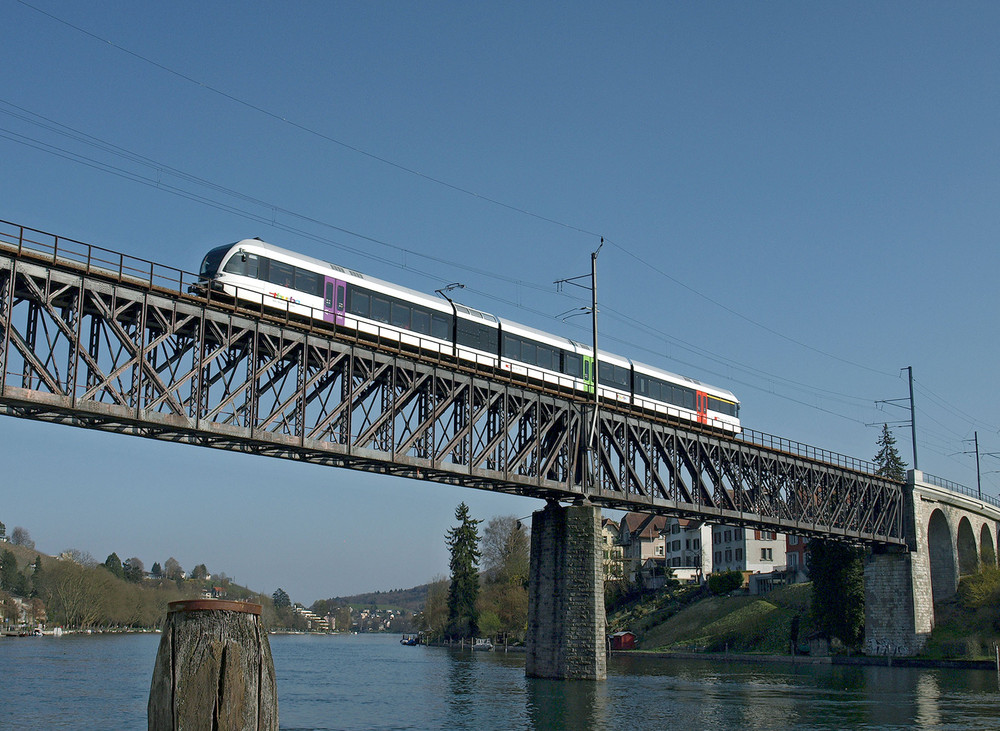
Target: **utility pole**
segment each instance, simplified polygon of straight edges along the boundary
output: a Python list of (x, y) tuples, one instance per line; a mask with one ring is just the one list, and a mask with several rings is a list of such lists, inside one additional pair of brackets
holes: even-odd
[[(912, 370), (912, 366), (908, 366), (900, 370), (907, 370), (909, 377), (909, 402), (910, 420), (913, 461), (912, 466), (914, 471), (918, 469), (915, 418), (914, 398)], [(875, 404), (885, 404), (906, 408), (899, 403), (907, 399), (899, 399), (877, 400)], [(908, 422), (902, 421), (890, 422), (894, 425), (904, 425)], [(878, 426), (875, 422), (866, 426)]]
[[(591, 253), (590, 290), (591, 294), (592, 334), (593, 350), (591, 366), (591, 377), (593, 381), (593, 412), (587, 436), (587, 449), (592, 468), (587, 472), (592, 486), (596, 485), (597, 443), (600, 404), (598, 375), (599, 367), (598, 344), (598, 311), (596, 265), (599, 253), (605, 241), (601, 236), (600, 244), (596, 250)], [(554, 282), (560, 289), (563, 284), (570, 284), (586, 289), (587, 287), (576, 280), (584, 279), (586, 274), (575, 277), (558, 280)]]
[(912, 366), (907, 366), (909, 386), (910, 418), (911, 430), (913, 461), (913, 469), (918, 470), (915, 418), (913, 381)]

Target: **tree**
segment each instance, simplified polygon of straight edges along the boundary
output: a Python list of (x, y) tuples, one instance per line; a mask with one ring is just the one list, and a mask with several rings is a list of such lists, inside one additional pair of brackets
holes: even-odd
[(877, 442), (878, 451), (873, 460), (878, 475), (901, 482), (906, 480), (906, 465), (900, 457), (896, 447), (896, 440), (885, 423), (882, 432)]
[(122, 563), (116, 552), (114, 552), (109, 555), (103, 565), (109, 571), (115, 576), (119, 578), (124, 578), (124, 571)]
[(819, 630), (829, 638), (838, 638), (847, 646), (859, 646), (864, 636), (864, 574), (863, 561), (866, 549), (851, 546), (834, 541), (813, 538), (807, 546), (809, 575), (813, 584), (812, 595), (812, 616)]
[(167, 559), (164, 565), (164, 577), (171, 580), (181, 580), (184, 576), (184, 572), (178, 561), (175, 558), (171, 557)]
[(158, 562), (154, 562), (151, 568), (151, 574), (153, 578), (161, 578), (163, 575), (163, 570), (161, 566)]
[(291, 601), (289, 596), (280, 586), (272, 595), (272, 599), (275, 609), (279, 609), (286, 608), (291, 606)]
[(59, 558), (65, 558), (87, 568), (91, 568), (98, 565), (97, 560), (88, 552), (74, 548), (68, 548), (61, 553)]
[(487, 637), (502, 632), (520, 639), (525, 633), (527, 622), (527, 587), (530, 559), (530, 542), (528, 533), (514, 516), (498, 516), (491, 519), (485, 526), (482, 542), (483, 585), (477, 606), (479, 613), (479, 631)]
[(197, 580), (202, 580), (206, 579), (210, 575), (205, 564), (199, 564), (192, 570), (191, 578)]
[(26, 529), (20, 526), (16, 526), (11, 535), (10, 542), (14, 545), (19, 545), (31, 550), (35, 549), (35, 542), (31, 539), (30, 534)]
[(448, 625), (448, 602), (449, 580), (442, 576), (432, 581), (429, 587), (424, 608), (418, 619), (418, 627), (426, 633), (430, 638), (435, 639), (441, 638), (446, 634)]
[(0, 590), (16, 594), (20, 594), (19, 590), (22, 584), (22, 576), (18, 570), (16, 557), (14, 553), (7, 548), (0, 553)]
[(481, 552), (484, 577), (487, 582), (523, 584), (527, 581), (529, 568), (530, 542), (527, 531), (522, 529), (516, 516), (495, 516), (486, 525), (482, 536)]
[(480, 558), (478, 528), (480, 520), (470, 518), (468, 506), (463, 502), (456, 508), (455, 517), (460, 523), (446, 533), (446, 541), (451, 554), (450, 564), (451, 576), (448, 597), (448, 635), (454, 638), (475, 636), (478, 631), (478, 614), (476, 606), (479, 593), (479, 576), (477, 566)]
[(141, 583), (145, 575), (144, 563), (138, 557), (130, 557), (123, 565), (123, 578), (127, 581), (134, 583)]

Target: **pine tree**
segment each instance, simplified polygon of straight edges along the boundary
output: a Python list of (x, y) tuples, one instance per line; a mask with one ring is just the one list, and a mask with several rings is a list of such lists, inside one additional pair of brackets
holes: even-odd
[(877, 442), (878, 451), (873, 460), (876, 467), (876, 474), (901, 482), (906, 481), (906, 465), (901, 458), (896, 447), (896, 440), (885, 423), (882, 432)]
[(476, 607), (479, 591), (479, 576), (477, 566), (480, 556), (479, 547), (478, 524), (483, 521), (470, 518), (468, 506), (463, 502), (457, 507), (455, 515), (460, 524), (446, 532), (446, 539), (451, 555), (450, 563), (451, 579), (448, 595), (448, 635), (453, 638), (464, 637), (474, 637), (478, 631), (478, 613)]

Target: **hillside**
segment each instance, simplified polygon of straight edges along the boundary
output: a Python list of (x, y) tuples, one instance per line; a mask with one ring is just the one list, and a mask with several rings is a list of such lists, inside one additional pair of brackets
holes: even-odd
[(708, 597), (683, 608), (649, 629), (640, 637), (640, 648), (645, 649), (694, 649), (711, 652), (718, 651), (785, 653), (789, 651), (794, 617), (799, 616), (799, 637), (803, 638), (813, 631), (808, 617), (811, 584), (802, 584), (780, 588), (765, 596)]
[(426, 584), (407, 589), (398, 589), (386, 591), (378, 591), (342, 597), (331, 597), (325, 601), (332, 606), (350, 606), (354, 608), (368, 608), (372, 607), (383, 610), (402, 610), (414, 613), (422, 612), (426, 602), (430, 584)]

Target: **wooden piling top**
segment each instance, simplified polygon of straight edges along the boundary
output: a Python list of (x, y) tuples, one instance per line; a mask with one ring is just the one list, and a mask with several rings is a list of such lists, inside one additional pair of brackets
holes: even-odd
[(261, 605), (252, 603), (217, 599), (174, 600), (168, 604), (168, 613), (194, 611), (232, 611), (260, 615), (262, 610)]

